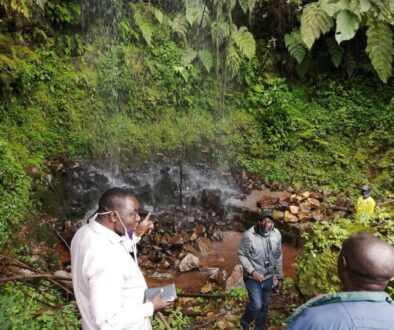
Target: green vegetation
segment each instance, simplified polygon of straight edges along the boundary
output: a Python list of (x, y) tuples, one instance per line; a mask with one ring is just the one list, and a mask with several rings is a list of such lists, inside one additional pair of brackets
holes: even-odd
[[(305, 296), (310, 297), (324, 293), (331, 293), (340, 291), (340, 283), (337, 274), (337, 258), (343, 242), (349, 236), (359, 231), (369, 232), (378, 236), (394, 245), (394, 222), (393, 217), (381, 210), (377, 215), (370, 218), (364, 218), (357, 221), (353, 219), (338, 219), (332, 223), (322, 222), (317, 222), (313, 227), (314, 234), (310, 237), (306, 237), (307, 241), (297, 260), (297, 273), (299, 278), (298, 285), (301, 291)], [(388, 290), (391, 295), (393, 294), (393, 284), (390, 284)]]

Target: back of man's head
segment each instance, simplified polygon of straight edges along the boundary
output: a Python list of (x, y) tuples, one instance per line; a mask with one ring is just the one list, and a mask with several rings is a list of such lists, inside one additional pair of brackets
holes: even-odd
[(394, 275), (394, 247), (374, 235), (367, 233), (361, 232), (351, 236), (344, 241), (338, 261), (338, 274), (343, 284), (346, 291), (383, 291), (387, 285), (389, 281)]
[(124, 188), (114, 187), (104, 192), (99, 201), (99, 207), (98, 212), (100, 213), (112, 211), (116, 211), (120, 210), (123, 206), (126, 198), (135, 198), (135, 196), (131, 190)]

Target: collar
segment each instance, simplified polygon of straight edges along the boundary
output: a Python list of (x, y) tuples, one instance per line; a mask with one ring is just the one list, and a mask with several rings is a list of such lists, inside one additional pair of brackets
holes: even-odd
[(96, 221), (95, 219), (91, 219), (88, 225), (91, 230), (98, 234), (107, 238), (110, 242), (114, 244), (118, 244), (122, 241), (122, 237), (115, 233), (115, 232)]
[(261, 236), (266, 237), (270, 236), (270, 235), (274, 230), (274, 228), (272, 228), (269, 232), (263, 233), (265, 232), (261, 232), (259, 223), (254, 226), (254, 230), (255, 234), (257, 234)]
[(307, 308), (311, 307), (324, 305), (333, 303), (344, 302), (368, 301), (373, 302), (386, 302), (392, 304), (394, 303), (390, 296), (386, 292), (374, 291), (351, 291), (349, 292), (342, 292), (331, 294), (322, 295), (311, 299), (307, 302), (299, 307), (295, 311), (285, 322), (289, 323), (294, 320), (304, 312)]

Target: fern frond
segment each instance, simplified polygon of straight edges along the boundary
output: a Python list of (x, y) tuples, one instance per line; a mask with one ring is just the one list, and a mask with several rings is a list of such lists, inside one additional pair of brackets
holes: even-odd
[(208, 73), (209, 73), (213, 65), (213, 57), (210, 51), (206, 49), (203, 49), (198, 52), (198, 56), (201, 62)]
[(162, 24), (163, 22), (164, 16), (161, 10), (157, 8), (154, 8), (153, 13), (154, 16), (159, 24)]
[(228, 72), (230, 77), (232, 78), (238, 73), (240, 65), (240, 58), (236, 49), (233, 45), (230, 45), (228, 49), (227, 55), (226, 59)]
[(254, 57), (256, 50), (256, 44), (253, 36), (244, 25), (237, 31), (235, 27), (235, 31), (232, 34), (232, 38), (239, 49), (243, 55), (250, 59)]
[(223, 17), (222, 16), (218, 22), (213, 22), (211, 25), (211, 34), (212, 40), (215, 45), (217, 41), (219, 48), (222, 44), (223, 44), (224, 40), (228, 38), (230, 33), (230, 28), (229, 23), (225, 21)]
[(355, 35), (359, 27), (359, 20), (357, 16), (348, 10), (343, 10), (338, 13), (336, 20), (336, 27), (335, 38), (339, 44), (343, 41), (349, 40), (353, 38)]
[(326, 45), (327, 45), (330, 56), (331, 59), (335, 67), (339, 67), (340, 63), (341, 63), (344, 53), (344, 52), (343, 48), (339, 45), (337, 43), (333, 38), (328, 38), (330, 39), (326, 39)]
[(186, 35), (188, 27), (188, 24), (186, 20), (183, 15), (179, 14), (178, 14), (170, 24), (171, 25), (172, 33), (175, 34), (184, 39), (186, 39)]
[(253, 11), (256, 4), (256, 0), (238, 0), (238, 2), (241, 8), (245, 15), (249, 10), (249, 14), (251, 14)]
[(197, 51), (196, 51), (191, 48), (189, 48), (185, 50), (186, 51), (182, 54), (181, 61), (182, 65), (185, 67), (192, 63), (195, 59), (197, 56)]
[(298, 64), (302, 64), (301, 63), (304, 59), (308, 51), (308, 50), (302, 40), (300, 32), (297, 28), (290, 33), (292, 34), (286, 34), (284, 38), (285, 44), (287, 49), (292, 57), (297, 60)]
[(329, 17), (325, 11), (320, 8), (319, 3), (312, 3), (305, 6), (301, 18), (301, 36), (303, 41), (310, 50), (314, 43), (321, 35), (326, 33), (332, 28), (333, 24), (331, 17)]
[(191, 25), (200, 25), (200, 23), (203, 28), (209, 23), (210, 20), (209, 15), (209, 9), (202, 0), (186, 0), (185, 4), (186, 8), (186, 19), (189, 23)]
[(367, 34), (367, 44), (366, 51), (376, 72), (381, 80), (386, 83), (392, 74), (392, 66), (394, 49), (393, 42), (393, 34), (390, 27), (387, 23), (380, 21), (376, 22), (370, 22), (368, 27)]
[(147, 43), (147, 44), (151, 46), (152, 36), (153, 32), (152, 27), (150, 23), (145, 17), (145, 16), (141, 14), (140, 10), (136, 10), (135, 14), (134, 15), (134, 19), (135, 23), (140, 30), (144, 39)]

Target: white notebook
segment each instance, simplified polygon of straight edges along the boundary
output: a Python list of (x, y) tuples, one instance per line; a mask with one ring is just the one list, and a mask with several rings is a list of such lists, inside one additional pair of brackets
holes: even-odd
[(156, 294), (160, 292), (161, 288), (163, 291), (161, 294), (161, 300), (166, 301), (174, 301), (177, 297), (175, 285), (173, 282), (172, 284), (166, 285), (161, 287), (149, 288), (145, 290), (145, 301), (150, 301)]

